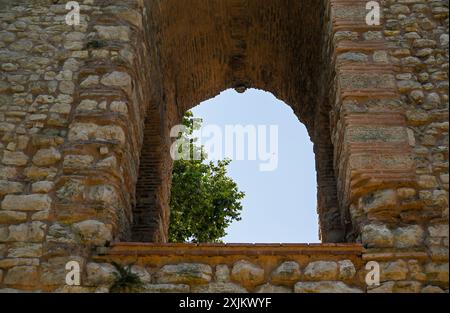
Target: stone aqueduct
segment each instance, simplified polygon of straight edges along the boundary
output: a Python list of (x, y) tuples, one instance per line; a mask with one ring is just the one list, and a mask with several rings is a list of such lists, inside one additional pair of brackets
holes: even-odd
[[(61, 291), (66, 292), (107, 291), (114, 278), (111, 262), (132, 263), (150, 292), (448, 292), (448, 0), (381, 0), (381, 25), (366, 25), (366, 0), (81, 0), (81, 25), (67, 26), (65, 1), (33, 0), (0, 1), (0, 11), (0, 291)], [(169, 130), (188, 109), (228, 88), (256, 88), (268, 91), (289, 105), (310, 133), (316, 158), (320, 228), (323, 244), (245, 245), (167, 244), (171, 166)], [(81, 265), (82, 286), (65, 286), (65, 264), (73, 259)], [(381, 272), (381, 286), (365, 285), (366, 262), (378, 261)]]

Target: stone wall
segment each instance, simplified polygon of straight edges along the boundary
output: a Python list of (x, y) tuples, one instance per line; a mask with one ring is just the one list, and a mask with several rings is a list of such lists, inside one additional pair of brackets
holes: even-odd
[[(176, 0), (81, 1), (81, 25), (67, 26), (65, 1), (34, 0), (30, 1), (0, 1), (0, 287), (4, 291), (72, 291), (64, 287), (65, 264), (72, 259), (82, 264), (83, 282), (78, 291), (106, 291), (109, 285), (95, 275), (111, 276), (111, 260), (127, 264), (132, 258), (147, 280), (149, 290), (158, 291), (163, 283), (180, 291), (225, 291), (230, 289), (250, 291), (374, 291), (391, 292), (448, 291), (448, 2), (443, 0), (380, 0), (383, 16), (379, 27), (365, 24), (366, 0), (289, 0), (209, 1), (193, 0), (188, 3)], [(220, 257), (210, 257), (228, 251), (230, 247), (185, 247), (185, 256), (165, 256), (146, 245), (115, 244), (101, 255), (92, 252), (113, 242), (136, 241), (167, 242), (171, 167), (169, 131), (186, 110), (230, 87), (267, 89), (290, 106), (309, 131), (316, 155), (319, 218), (323, 242), (358, 242), (365, 249), (343, 256), (336, 247), (316, 254), (310, 249), (294, 251), (268, 246), (261, 258), (242, 252)], [(367, 290), (361, 277), (366, 261), (379, 261), (382, 271), (382, 286)], [(187, 268), (201, 278), (196, 282), (166, 278)], [(289, 268), (290, 284), (279, 283), (272, 276), (280, 266)], [(357, 274), (346, 280), (338, 273), (347, 259), (352, 263)], [(306, 273), (319, 271), (317, 279)], [(257, 283), (249, 282), (256, 275)]]
[[(362, 19), (355, 19), (365, 8), (365, 1), (337, 1), (331, 1), (331, 14), (335, 28), (333, 43), (336, 71), (341, 79), (336, 82), (337, 102), (332, 111), (332, 138), (335, 150), (335, 163), (341, 207), (349, 207), (349, 218), (356, 228), (357, 241), (362, 242), (367, 249), (362, 259), (384, 262), (385, 269), (393, 267), (403, 267), (406, 273), (382, 284), (385, 291), (392, 291), (393, 286), (404, 285), (417, 285), (417, 290), (427, 281), (442, 287), (448, 286), (448, 47), (448, 1), (380, 1), (383, 9), (382, 21), (379, 27), (367, 26)], [(406, 280), (408, 270), (420, 272), (411, 281)]]
[(231, 244), (227, 245), (213, 244), (172, 244), (168, 245), (121, 243), (108, 248), (98, 250), (92, 261), (87, 263), (82, 287), (66, 287), (57, 291), (71, 292), (92, 291), (106, 291), (113, 284), (117, 270), (111, 263), (132, 264), (132, 272), (137, 274), (144, 284), (141, 292), (148, 293), (161, 292), (226, 293), (303, 293), (316, 292), (361, 293), (367, 291), (364, 283), (365, 271), (361, 257), (362, 247), (357, 244), (326, 245), (274, 244)]

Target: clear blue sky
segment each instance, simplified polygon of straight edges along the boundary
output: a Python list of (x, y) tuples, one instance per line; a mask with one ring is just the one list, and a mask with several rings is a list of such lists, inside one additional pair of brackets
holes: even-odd
[(195, 116), (203, 119), (203, 125), (214, 124), (218, 125), (224, 130), (226, 124), (257, 125), (278, 125), (278, 167), (275, 171), (267, 172), (260, 172), (259, 167), (260, 161), (233, 160), (229, 167), (229, 174), (237, 183), (240, 189), (246, 193), (243, 203), (242, 220), (233, 223), (227, 230), (228, 235), (224, 238), (224, 242), (266, 243), (293, 242), (307, 243), (320, 242), (318, 238), (318, 219), (316, 211), (316, 177), (313, 147), (305, 127), (297, 118), (290, 107), (267, 92), (254, 89), (250, 89), (241, 95), (233, 90), (226, 90), (216, 97), (201, 103), (192, 110)]

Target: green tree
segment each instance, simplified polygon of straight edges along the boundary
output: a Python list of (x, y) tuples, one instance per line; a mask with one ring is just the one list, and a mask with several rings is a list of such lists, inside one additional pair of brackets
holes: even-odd
[[(227, 166), (231, 163), (228, 159), (216, 162), (206, 162), (207, 156), (203, 151), (203, 147), (196, 143), (198, 139), (193, 136), (194, 131), (200, 127), (199, 119), (194, 118), (192, 112), (188, 111), (183, 118), (183, 125), (186, 126), (187, 131), (180, 133), (178, 138), (189, 142), (190, 158), (185, 157), (174, 161), (170, 206), (171, 210), (169, 233), (169, 242), (220, 242), (220, 238), (224, 237), (227, 233), (225, 231), (232, 221), (240, 220), (240, 213), (242, 209), (241, 201), (245, 194), (239, 190), (237, 185), (227, 174)], [(178, 153), (182, 153), (181, 144), (178, 148)], [(198, 155), (197, 159), (192, 157)]]

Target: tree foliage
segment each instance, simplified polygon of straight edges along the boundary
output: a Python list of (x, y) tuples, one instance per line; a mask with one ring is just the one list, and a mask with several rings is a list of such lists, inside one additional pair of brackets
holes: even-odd
[[(239, 190), (237, 185), (227, 174), (227, 167), (231, 161), (227, 159), (214, 162), (206, 162), (207, 157), (202, 146), (198, 144), (193, 134), (200, 126), (199, 120), (194, 118), (190, 111), (183, 117), (183, 124), (188, 130), (177, 137), (190, 142), (189, 148), (191, 158), (179, 159), (174, 161), (173, 169), (171, 199), (170, 201), (171, 213), (169, 232), (169, 241), (174, 242), (220, 242), (220, 239), (226, 235), (226, 228), (234, 221), (240, 220), (240, 213), (242, 209), (241, 201), (245, 194)], [(197, 159), (192, 158), (196, 154), (201, 156)], [(180, 146), (178, 152), (182, 151)]]

